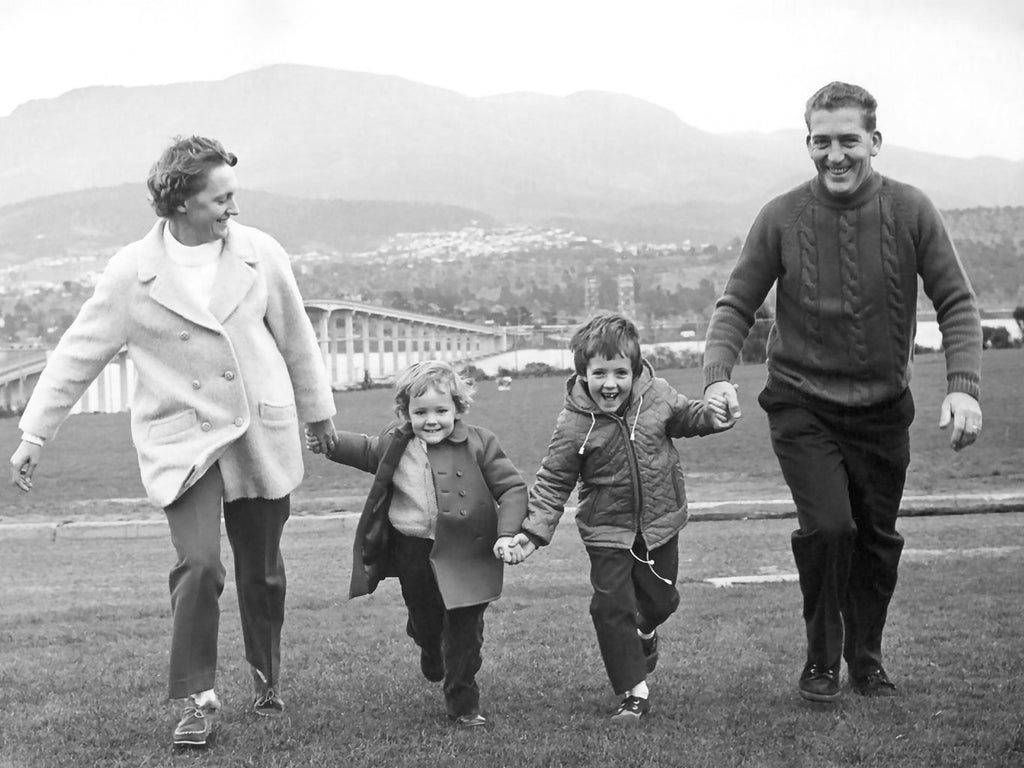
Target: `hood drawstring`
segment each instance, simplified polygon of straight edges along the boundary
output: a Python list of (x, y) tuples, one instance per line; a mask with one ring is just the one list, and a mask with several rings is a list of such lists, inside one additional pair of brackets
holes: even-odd
[(631, 430), (630, 437), (631, 442), (635, 442), (635, 432), (640, 412), (642, 407), (643, 399), (642, 393), (639, 398), (636, 414), (634, 418)]
[(586, 444), (596, 424), (596, 419), (595, 415), (591, 412), (592, 423), (585, 437), (583, 442), (578, 451), (578, 455), (583, 455)]

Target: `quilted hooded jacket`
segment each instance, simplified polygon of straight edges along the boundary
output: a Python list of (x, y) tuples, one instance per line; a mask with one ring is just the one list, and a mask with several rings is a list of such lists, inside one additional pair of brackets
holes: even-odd
[(574, 374), (567, 380), (565, 401), (547, 451), (529, 495), (528, 516), (521, 528), (539, 545), (549, 544), (573, 488), (579, 483), (579, 502), (575, 519), (583, 541), (588, 546), (630, 548), (639, 532), (650, 550), (667, 542), (687, 524), (688, 512), (683, 473), (672, 438), (702, 436), (715, 431), (701, 400), (691, 400), (679, 394), (644, 361), (641, 374), (635, 381), (624, 416), (604, 412), (591, 400), (584, 378)]

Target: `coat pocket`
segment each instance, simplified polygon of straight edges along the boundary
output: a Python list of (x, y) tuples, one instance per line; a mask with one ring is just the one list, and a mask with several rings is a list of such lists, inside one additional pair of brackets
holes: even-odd
[(161, 441), (169, 439), (192, 428), (197, 423), (197, 417), (194, 409), (187, 410), (149, 422), (147, 429), (147, 439), (153, 441)]
[(261, 422), (269, 426), (287, 426), (297, 423), (297, 415), (295, 403), (281, 405), (268, 403), (264, 401), (259, 401), (259, 414)]

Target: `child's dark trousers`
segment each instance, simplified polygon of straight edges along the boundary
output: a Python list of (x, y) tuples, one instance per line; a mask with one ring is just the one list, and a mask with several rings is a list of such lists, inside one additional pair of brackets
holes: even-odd
[(667, 542), (648, 553), (642, 538), (638, 536), (631, 550), (605, 547), (586, 547), (591, 563), (591, 580), (594, 592), (591, 602), (590, 611), (606, 670), (615, 693), (621, 695), (646, 679), (646, 662), (638, 631), (651, 632), (669, 618), (678, 607), (680, 598), (675, 585), (678, 569), (678, 536), (674, 536)]
[(403, 597), (408, 610), (408, 630), (418, 646), (443, 657), (445, 672), (443, 686), (447, 713), (451, 718), (480, 712), (480, 692), (475, 678), (482, 665), (482, 655), (485, 603), (446, 610), (429, 558), (434, 541), (428, 539), (408, 536), (392, 531), (391, 555), (397, 569)]

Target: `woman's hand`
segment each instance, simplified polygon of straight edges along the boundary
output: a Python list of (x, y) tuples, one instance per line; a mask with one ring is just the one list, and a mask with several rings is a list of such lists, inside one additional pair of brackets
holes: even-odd
[(24, 492), (28, 492), (32, 487), (32, 477), (41, 456), (42, 446), (34, 443), (27, 442), (23, 440), (10, 459), (12, 484)]

